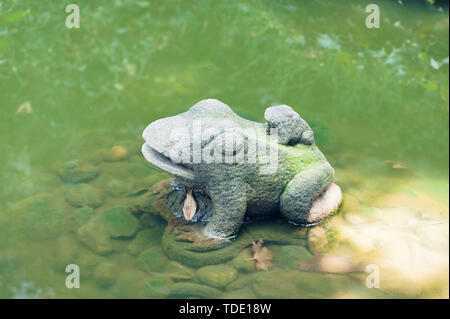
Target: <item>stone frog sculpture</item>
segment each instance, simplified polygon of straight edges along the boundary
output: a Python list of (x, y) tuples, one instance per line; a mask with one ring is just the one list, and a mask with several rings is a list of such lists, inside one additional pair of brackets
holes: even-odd
[[(225, 238), (235, 235), (246, 218), (261, 218), (280, 213), (289, 221), (296, 224), (309, 225), (315, 224), (332, 214), (338, 209), (342, 200), (341, 190), (334, 182), (334, 171), (314, 142), (313, 132), (307, 123), (290, 107), (286, 105), (273, 106), (266, 109), (265, 114), (266, 123), (259, 123), (247, 120), (235, 114), (229, 106), (215, 99), (209, 99), (198, 102), (184, 113), (152, 122), (143, 132), (144, 143), (142, 147), (142, 152), (147, 161), (174, 176), (174, 188), (182, 191), (181, 203), (188, 195), (201, 201), (199, 208), (190, 206), (191, 211), (185, 216), (187, 220), (203, 222), (202, 233), (211, 238)], [(176, 214), (182, 216), (182, 203), (176, 207)]]

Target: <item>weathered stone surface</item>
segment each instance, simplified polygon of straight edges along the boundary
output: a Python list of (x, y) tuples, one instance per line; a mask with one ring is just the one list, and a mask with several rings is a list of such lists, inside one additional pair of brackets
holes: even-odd
[[(198, 102), (185, 113), (152, 122), (143, 132), (144, 144), (142, 148), (143, 155), (149, 162), (176, 177), (176, 194), (168, 201), (174, 215), (181, 217), (180, 209), (188, 191), (192, 190), (195, 198), (199, 204), (204, 203), (208, 214), (204, 214), (200, 206), (193, 220), (207, 224), (201, 231), (206, 236), (212, 238), (224, 238), (233, 236), (239, 231), (246, 216), (251, 217), (267, 217), (281, 212), (283, 216), (292, 222), (303, 224), (315, 223), (334, 212), (330, 207), (337, 207), (341, 200), (341, 196), (327, 196), (328, 192), (339, 188), (328, 186), (334, 182), (334, 171), (314, 143), (312, 131), (303, 119), (288, 106), (280, 106), (269, 108), (266, 112), (267, 125), (246, 120), (234, 113), (229, 106), (217, 100), (209, 99)], [(275, 136), (267, 137), (267, 127), (280, 129), (281, 142)], [(259, 149), (270, 150), (275, 159), (268, 165), (269, 154), (257, 154)], [(321, 205), (313, 205), (321, 198), (326, 198)], [(191, 152), (194, 148), (196, 160), (191, 161)], [(179, 128), (186, 129), (182, 133), (174, 134)], [(199, 132), (192, 139), (190, 134), (194, 131)], [(254, 158), (259, 160), (254, 161), (248, 160)], [(312, 214), (312, 207), (316, 207)]]
[(214, 265), (210, 266), (206, 266), (201, 268), (196, 272), (200, 280), (207, 285), (220, 288), (220, 287), (224, 287), (236, 279), (237, 275), (236, 269), (229, 265)]
[(268, 130), (277, 128), (278, 142), (287, 145), (293, 145), (299, 143), (310, 145), (314, 143), (314, 137), (312, 129), (309, 126), (289, 105), (278, 105), (266, 109), (264, 116), (268, 124)]
[(96, 188), (88, 184), (82, 183), (69, 187), (65, 193), (65, 198), (68, 203), (75, 207), (81, 207), (86, 206), (96, 208), (103, 204), (103, 197), (100, 191)]
[(96, 177), (99, 173), (99, 169), (95, 166), (89, 164), (79, 160), (73, 160), (64, 164), (58, 171), (58, 173), (62, 181), (66, 183), (84, 183), (88, 182)]
[(159, 246), (155, 246), (149, 248), (145, 250), (138, 256), (137, 260), (137, 264), (140, 269), (144, 271), (151, 272), (158, 272), (163, 271), (167, 264), (168, 260), (161, 248)]

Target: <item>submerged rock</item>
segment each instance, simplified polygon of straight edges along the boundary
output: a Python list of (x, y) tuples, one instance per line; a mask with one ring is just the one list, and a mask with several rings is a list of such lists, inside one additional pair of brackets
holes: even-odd
[[(252, 284), (253, 291), (258, 298), (284, 298), (288, 299), (299, 298), (331, 298), (340, 291), (356, 285), (356, 284), (345, 278), (337, 275), (326, 275), (302, 272), (297, 270), (284, 271), (262, 272), (255, 274)], [(360, 288), (360, 283), (357, 284)]]
[(88, 184), (81, 183), (83, 184), (78, 184), (68, 188), (65, 194), (65, 198), (67, 202), (71, 205), (75, 207), (81, 207), (86, 206), (94, 208), (100, 207), (103, 203), (103, 197), (100, 191), (96, 188)]
[(79, 240), (83, 243), (89, 248), (98, 254), (104, 255), (112, 252), (113, 248), (108, 230), (105, 225), (101, 220), (100, 216), (96, 216), (90, 219), (88, 222), (78, 229), (77, 234)]
[(162, 233), (161, 229), (145, 229), (138, 232), (135, 238), (131, 242), (128, 246), (128, 251), (131, 255), (136, 256), (146, 249), (152, 246), (156, 246), (160, 244)]
[(228, 265), (213, 265), (211, 266), (207, 266), (200, 268), (197, 272), (199, 279), (204, 283), (210, 286), (221, 288), (227, 285), (237, 278), (237, 271), (232, 267)]
[(220, 298), (222, 293), (220, 290), (204, 285), (195, 283), (187, 282), (179, 282), (174, 284), (171, 288), (171, 295), (172, 295), (178, 298), (190, 298), (194, 297), (207, 298)]
[(79, 160), (73, 160), (64, 164), (58, 171), (58, 173), (62, 181), (66, 183), (84, 183), (88, 182), (96, 177), (99, 173), (99, 169), (95, 166), (89, 164)]
[(94, 280), (102, 287), (108, 287), (114, 284), (116, 280), (117, 276), (118, 269), (117, 266), (112, 263), (108, 262), (101, 262), (96, 268), (94, 272)]
[(70, 264), (75, 263), (80, 252), (80, 248), (79, 245), (73, 237), (74, 236), (66, 236), (58, 242), (54, 254), (55, 265), (57, 272), (64, 273), (67, 265)]
[(137, 260), (137, 264), (140, 269), (144, 271), (151, 272), (159, 272), (164, 270), (168, 262), (168, 260), (160, 246), (155, 246), (145, 250), (138, 256)]
[(116, 179), (112, 179), (106, 183), (105, 186), (107, 193), (114, 197), (117, 197), (128, 192), (130, 192), (131, 188), (128, 184), (122, 181)]
[(307, 260), (311, 259), (313, 257), (305, 247), (291, 245), (281, 246), (273, 245), (269, 247), (273, 253), (274, 257), (274, 267), (281, 269), (297, 269), (300, 263)]
[(170, 278), (175, 281), (194, 281), (198, 278), (197, 277), (194, 271), (185, 266), (180, 263), (174, 261), (170, 261), (167, 265), (165, 272), (169, 274)]
[(83, 207), (76, 210), (75, 210), (74, 214), (74, 218), (76, 226), (80, 227), (81, 226), (87, 222), (88, 222), (91, 217), (92, 217), (93, 213), (94, 210), (90, 207)]
[(127, 159), (129, 156), (129, 151), (126, 147), (118, 145), (117, 146), (113, 146), (112, 148), (105, 152), (105, 160), (112, 161), (119, 161)]
[(86, 249), (83, 249), (79, 254), (74, 263), (80, 266), (80, 276), (82, 276), (82, 278), (93, 278), (97, 266), (104, 262), (105, 262), (105, 258), (97, 255)]
[(107, 229), (111, 237), (130, 237), (134, 236), (138, 228), (139, 224), (138, 220), (129, 213), (125, 207), (117, 206), (106, 210), (101, 213), (101, 218)]
[(146, 282), (145, 293), (147, 298), (167, 298), (171, 294), (172, 288), (174, 284), (171, 278), (165, 274), (152, 274), (150, 278)]
[(305, 246), (306, 240), (290, 235), (299, 228), (282, 220), (272, 221), (268, 220), (262, 221), (256, 221), (246, 224), (241, 230), (238, 237), (232, 240), (214, 239), (206, 237), (199, 233), (196, 224), (187, 223), (185, 220), (177, 218), (166, 206), (172, 195), (176, 196), (175, 192), (166, 181), (157, 185), (150, 191), (146, 201), (146, 208), (158, 211), (161, 217), (168, 221), (168, 225), (165, 230), (161, 242), (165, 252), (168, 257), (189, 266), (196, 267), (224, 263), (232, 259), (236, 256), (245, 248), (250, 246), (252, 242), (263, 239), (265, 243), (275, 242), (283, 244), (289, 244)]
[(9, 238), (25, 237), (31, 239), (42, 240), (55, 238), (71, 230), (73, 225), (72, 210), (62, 199), (52, 194), (46, 193), (41, 193), (20, 201), (10, 208), (6, 210), (0, 220), (0, 230), (6, 241)]
[(247, 248), (243, 250), (233, 259), (232, 263), (235, 268), (240, 271), (244, 272), (248, 272), (255, 271), (256, 269), (255, 265), (255, 261), (250, 259), (253, 257), (253, 253), (251, 248)]

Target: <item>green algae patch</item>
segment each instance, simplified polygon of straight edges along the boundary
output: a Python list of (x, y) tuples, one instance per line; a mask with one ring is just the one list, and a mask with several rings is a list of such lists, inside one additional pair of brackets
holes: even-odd
[(14, 237), (20, 236), (32, 239), (37, 239), (41, 240), (55, 238), (67, 232), (67, 229), (71, 229), (73, 225), (72, 210), (65, 202), (55, 195), (47, 193), (41, 193), (23, 200), (19, 202), (6, 211), (0, 222), (0, 230), (5, 234), (14, 233)]
[(170, 277), (164, 274), (152, 274), (150, 278), (146, 282), (145, 291), (146, 297), (151, 298), (166, 298), (170, 295), (172, 287), (174, 283)]
[(174, 284), (171, 288), (171, 295), (172, 295), (178, 298), (190, 298), (194, 297), (207, 298), (220, 298), (222, 294), (220, 290), (209, 286), (200, 284), (188, 282), (179, 282)]
[(104, 200), (101, 191), (89, 184), (80, 183), (82, 184), (77, 184), (73, 186), (69, 187), (65, 193), (65, 198), (67, 202), (71, 205), (75, 207), (80, 207), (87, 206), (93, 208), (99, 207), (103, 204)]
[(161, 248), (162, 247), (156, 246), (145, 250), (138, 256), (137, 261), (137, 265), (141, 270), (149, 272), (159, 272), (164, 270), (168, 262), (168, 260)]
[(146, 249), (152, 246), (160, 245), (162, 233), (161, 229), (155, 228), (153, 229), (146, 229), (139, 231), (134, 239), (128, 245), (127, 249), (130, 255), (136, 256)]
[(232, 266), (226, 265), (213, 265), (211, 266), (207, 266), (200, 268), (197, 272), (199, 279), (204, 283), (210, 286), (217, 287), (217, 288), (224, 287), (236, 279), (237, 275), (237, 271)]
[(107, 230), (111, 237), (132, 237), (136, 232), (138, 228), (139, 224), (138, 220), (130, 214), (127, 209), (123, 207), (118, 206), (109, 209), (102, 212), (101, 218)]

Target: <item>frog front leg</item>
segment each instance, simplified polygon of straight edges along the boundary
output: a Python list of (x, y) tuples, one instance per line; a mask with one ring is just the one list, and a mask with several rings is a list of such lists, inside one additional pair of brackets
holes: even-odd
[(247, 188), (247, 184), (239, 179), (233, 179), (235, 180), (224, 181), (208, 186), (207, 190), (212, 201), (214, 210), (211, 218), (207, 225), (204, 227), (203, 231), (206, 236), (212, 238), (224, 238), (232, 236), (236, 234), (243, 222), (247, 206), (247, 198), (246, 194)]

